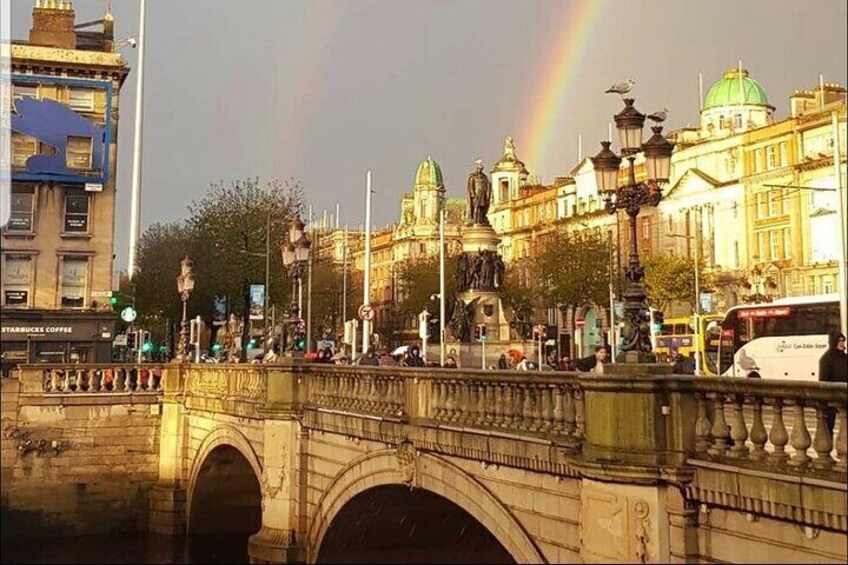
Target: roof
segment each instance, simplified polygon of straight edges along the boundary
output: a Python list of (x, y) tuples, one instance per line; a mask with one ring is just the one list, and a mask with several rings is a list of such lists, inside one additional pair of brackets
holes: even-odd
[(442, 172), (439, 164), (429, 156), (425, 160), (420, 163), (416, 173), (415, 181), (414, 185), (417, 186), (423, 185), (440, 187), (444, 186)]
[(704, 109), (718, 107), (748, 105), (770, 106), (766, 92), (756, 80), (750, 78), (746, 69), (729, 69), (724, 73), (723, 77), (713, 84), (708, 91), (704, 103)]

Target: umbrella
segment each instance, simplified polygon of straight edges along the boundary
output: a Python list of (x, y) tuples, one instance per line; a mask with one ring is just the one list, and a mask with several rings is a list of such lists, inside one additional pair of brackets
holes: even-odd
[(391, 354), (393, 356), (397, 356), (402, 355), (408, 352), (409, 351), (411, 346), (407, 345), (403, 345), (396, 348)]
[(346, 359), (347, 357), (344, 351), (339, 351), (339, 352), (332, 356), (331, 359), (333, 361), (338, 361), (342, 359)]

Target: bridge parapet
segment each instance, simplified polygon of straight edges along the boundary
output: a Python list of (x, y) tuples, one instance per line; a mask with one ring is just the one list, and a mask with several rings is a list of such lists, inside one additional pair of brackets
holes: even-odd
[(19, 368), (18, 373), (24, 395), (41, 393), (54, 394), (123, 394), (157, 393), (161, 391), (164, 366), (157, 364), (41, 364), (39, 365), (24, 365)]

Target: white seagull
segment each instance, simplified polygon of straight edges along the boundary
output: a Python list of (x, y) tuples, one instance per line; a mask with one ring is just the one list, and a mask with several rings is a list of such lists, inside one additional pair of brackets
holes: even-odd
[(648, 115), (647, 118), (655, 122), (659, 123), (663, 122), (667, 119), (669, 109), (665, 108), (661, 110)]
[(623, 95), (630, 91), (635, 84), (636, 81), (633, 79), (628, 79), (624, 82), (616, 83), (604, 92), (607, 93), (615, 93), (621, 95)]

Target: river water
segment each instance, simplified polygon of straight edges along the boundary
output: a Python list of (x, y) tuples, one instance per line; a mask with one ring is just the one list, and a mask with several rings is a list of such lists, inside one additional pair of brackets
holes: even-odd
[(51, 564), (56, 563), (67, 564), (123, 564), (142, 563), (161, 564), (248, 563), (247, 546), (247, 536), (228, 534), (188, 539), (129, 533), (118, 533), (102, 536), (91, 536), (63, 539), (36, 539), (18, 543), (4, 538), (0, 547), (0, 563)]

